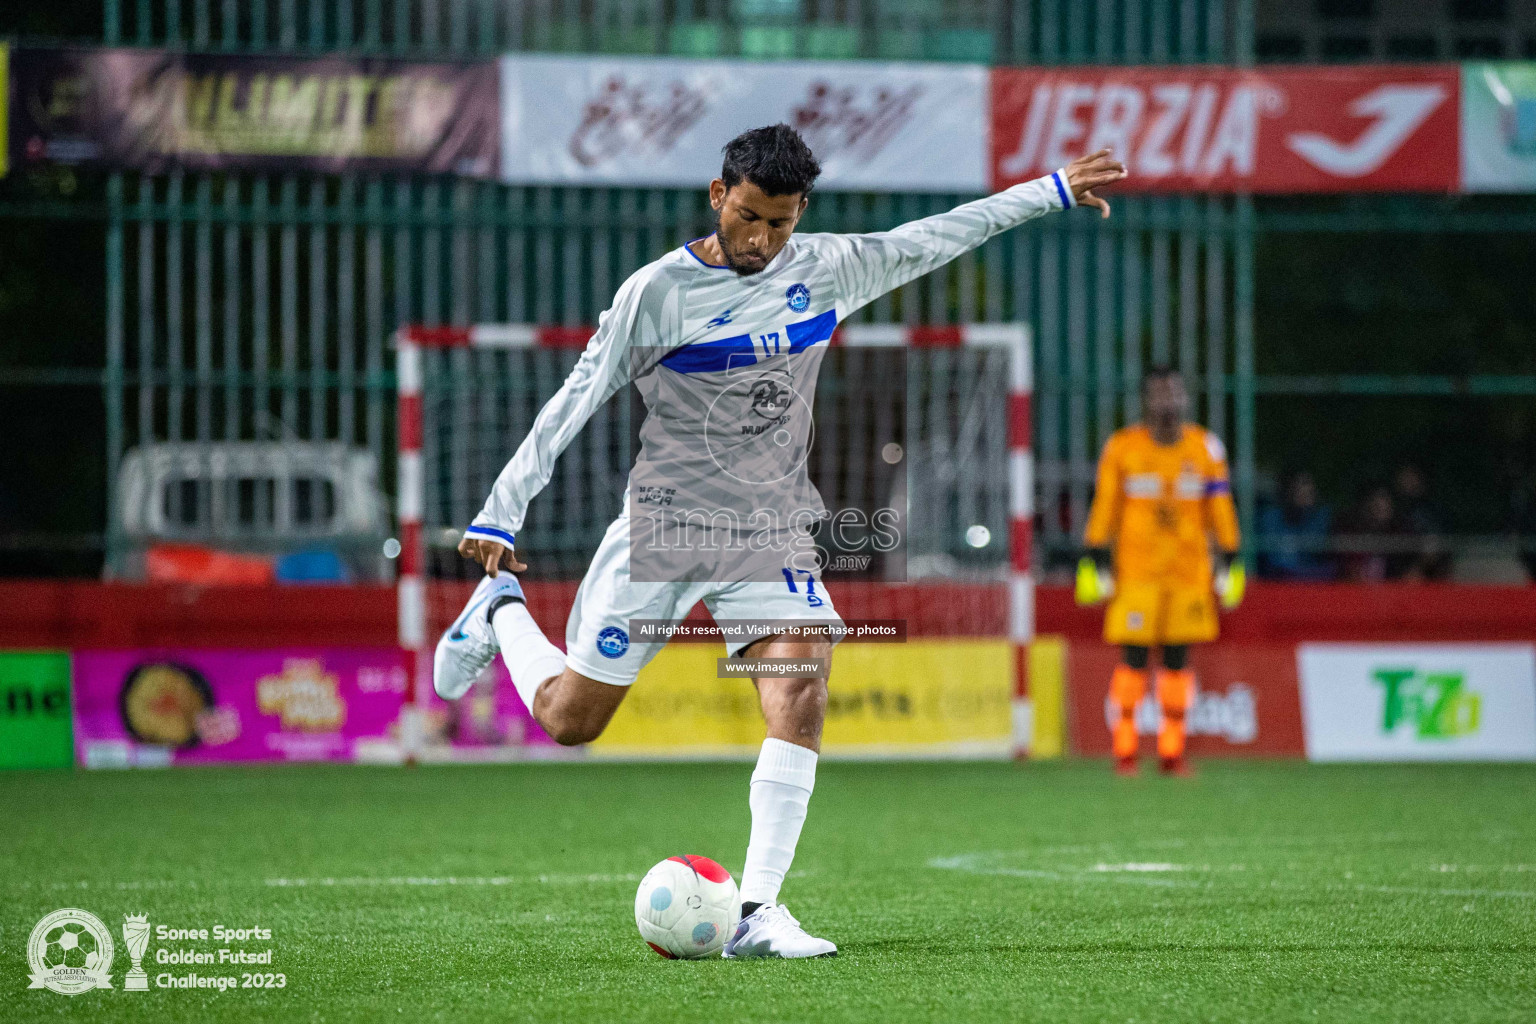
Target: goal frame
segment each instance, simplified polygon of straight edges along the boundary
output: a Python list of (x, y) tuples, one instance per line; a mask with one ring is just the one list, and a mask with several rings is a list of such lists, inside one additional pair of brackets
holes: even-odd
[[(402, 724), (402, 742), (409, 757), (419, 748), (432, 650), (429, 640), (426, 586), (425, 489), (422, 459), (423, 423), (423, 351), (429, 349), (484, 348), (584, 348), (592, 335), (592, 328), (519, 324), (482, 324), (465, 326), (405, 325), (394, 334), (397, 364), (397, 509), (399, 552), (397, 581), (398, 640), (407, 665), (406, 711)], [(1029, 756), (1034, 720), (1028, 677), (1029, 648), (1034, 638), (1035, 586), (1033, 570), (1034, 465), (1032, 451), (1032, 411), (1033, 381), (1031, 331), (1027, 323), (995, 323), (937, 327), (876, 324), (843, 324), (833, 334), (830, 345), (852, 347), (926, 348), (996, 346), (1008, 353), (1007, 432), (1009, 539), (1007, 586), (1007, 638), (1011, 647), (1012, 682), (1011, 711), (1012, 750), (1016, 759)]]

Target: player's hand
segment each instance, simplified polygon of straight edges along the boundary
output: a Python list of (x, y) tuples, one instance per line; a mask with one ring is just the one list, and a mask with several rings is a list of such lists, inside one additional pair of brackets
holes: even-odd
[(1128, 173), (1124, 165), (1112, 158), (1112, 149), (1106, 147), (1098, 152), (1081, 157), (1067, 165), (1066, 174), (1075, 202), (1079, 205), (1098, 209), (1103, 219), (1110, 216), (1110, 205), (1093, 193), (1093, 189), (1110, 185), (1125, 178)]
[(461, 555), (482, 565), (489, 576), (496, 577), (500, 568), (504, 568), (512, 572), (523, 572), (528, 567), (517, 558), (515, 549), (496, 541), (466, 536), (461, 541), (457, 549)]
[(1099, 604), (1112, 597), (1115, 589), (1112, 574), (1101, 568), (1092, 556), (1084, 556), (1078, 564), (1076, 580), (1075, 597), (1077, 604), (1086, 606)]
[(1239, 560), (1233, 559), (1216, 572), (1214, 583), (1218, 599), (1225, 610), (1235, 609), (1243, 599), (1246, 587), (1246, 572), (1244, 564)]

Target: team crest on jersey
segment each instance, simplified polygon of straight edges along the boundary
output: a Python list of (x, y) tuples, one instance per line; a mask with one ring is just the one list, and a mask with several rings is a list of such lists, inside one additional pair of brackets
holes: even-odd
[(600, 654), (609, 659), (618, 659), (625, 654), (629, 646), (629, 639), (627, 634), (622, 628), (611, 626), (600, 631), (596, 639), (596, 647)]
[(788, 308), (797, 313), (804, 312), (810, 304), (810, 291), (803, 283), (796, 283), (788, 288), (786, 294), (786, 300)]

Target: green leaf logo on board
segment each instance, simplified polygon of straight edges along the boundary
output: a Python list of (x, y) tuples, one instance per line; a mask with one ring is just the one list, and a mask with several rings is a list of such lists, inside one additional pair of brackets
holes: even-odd
[(1435, 740), (1467, 736), (1477, 732), (1480, 724), (1481, 695), (1466, 688), (1464, 674), (1456, 672), (1419, 672), (1414, 668), (1377, 668), (1373, 673), (1374, 681), (1383, 686), (1382, 730), (1386, 735), (1409, 729), (1420, 739)]

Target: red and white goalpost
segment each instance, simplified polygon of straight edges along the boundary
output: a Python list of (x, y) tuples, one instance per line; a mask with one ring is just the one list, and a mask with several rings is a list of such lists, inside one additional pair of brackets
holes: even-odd
[[(423, 396), (425, 355), (436, 350), (582, 349), (590, 338), (592, 329), (525, 325), (477, 325), (465, 327), (406, 326), (396, 333), (398, 396), (398, 510), (400, 551), (398, 581), (399, 642), (410, 666), (406, 705), (415, 711), (403, 725), (403, 741), (409, 753), (420, 741), (420, 712), (427, 699), (434, 637), (431, 632), (427, 589), (426, 482), (423, 464)], [(1029, 646), (1034, 636), (1034, 583), (1032, 569), (1034, 478), (1031, 444), (1032, 365), (1029, 328), (1021, 323), (911, 328), (898, 325), (845, 325), (831, 339), (833, 347), (910, 347), (914, 349), (994, 347), (1006, 353), (1008, 372), (1006, 415), (1009, 532), (1007, 548), (1006, 629), (1012, 652), (1012, 750), (1017, 758), (1028, 754), (1033, 726), (1027, 671)], [(507, 438), (508, 452), (517, 439)]]

